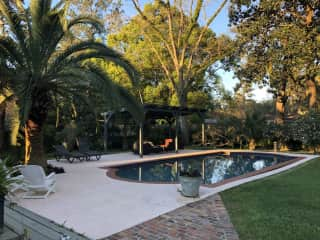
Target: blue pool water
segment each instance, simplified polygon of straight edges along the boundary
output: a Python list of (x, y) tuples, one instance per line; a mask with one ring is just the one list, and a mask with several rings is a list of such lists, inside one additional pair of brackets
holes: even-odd
[(178, 181), (179, 172), (188, 169), (191, 165), (193, 169), (197, 169), (202, 175), (204, 184), (213, 184), (223, 180), (238, 176), (255, 171), (283, 162), (293, 159), (292, 157), (269, 154), (243, 153), (231, 153), (230, 155), (216, 154), (173, 159), (141, 163), (142, 164), (132, 164), (118, 167), (115, 173), (117, 177), (124, 179), (145, 182), (161, 182), (165, 183)]

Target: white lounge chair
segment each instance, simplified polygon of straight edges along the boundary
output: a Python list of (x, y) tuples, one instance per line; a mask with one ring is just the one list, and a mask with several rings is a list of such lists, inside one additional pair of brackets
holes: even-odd
[[(22, 197), (25, 198), (33, 198), (31, 199), (47, 198), (48, 196), (51, 192), (55, 192), (55, 188), (56, 182), (55, 173), (52, 173), (47, 176), (46, 176), (44, 171), (42, 167), (37, 165), (24, 165), (20, 170), (24, 178), (25, 183), (28, 190), (26, 194)], [(41, 195), (38, 194), (41, 193), (45, 193)]]
[(12, 194), (13, 193), (19, 190), (27, 191), (28, 189), (26, 184), (24, 180), (24, 176), (22, 175), (18, 175), (13, 177), (10, 176), (10, 180), (13, 180), (13, 183), (10, 184), (9, 190)]
[(6, 164), (1, 158), (0, 160), (0, 164), (4, 169), (7, 173), (7, 178), (10, 182), (9, 187), (8, 186), (9, 193), (13, 193), (18, 190), (22, 190), (27, 191), (26, 184), (25, 186), (23, 174), (21, 176), (20, 169), (22, 165), (17, 165), (13, 167), (7, 168)]

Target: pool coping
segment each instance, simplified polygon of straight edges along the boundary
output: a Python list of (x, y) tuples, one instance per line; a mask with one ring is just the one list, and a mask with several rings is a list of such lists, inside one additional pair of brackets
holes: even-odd
[(179, 181), (169, 182), (165, 182), (155, 181), (151, 182), (122, 178), (116, 175), (116, 173), (121, 166), (134, 165), (132, 164), (160, 161), (168, 160), (187, 157), (194, 156), (201, 156), (215, 153), (219, 153), (227, 155), (230, 155), (230, 153), (255, 153), (263, 155), (263, 154), (283, 156), (290, 156), (294, 158), (259, 170), (258, 170), (223, 180), (213, 184), (201, 184), (202, 187), (212, 188), (243, 179), (255, 176), (275, 170), (289, 165), (299, 161), (305, 159), (306, 157), (297, 156), (293, 154), (274, 152), (249, 151), (249, 150), (208, 150), (199, 152), (191, 153), (186, 153), (177, 155), (165, 156), (158, 158), (155, 157), (151, 158), (145, 159), (145, 161), (141, 161), (141, 159), (133, 161), (129, 163), (125, 163), (115, 164), (110, 166), (104, 167), (100, 167), (107, 170), (106, 175), (110, 178), (121, 181), (128, 182), (144, 184), (179, 184)]
[[(169, 152), (165, 155), (161, 155), (161, 153), (157, 154), (159, 155), (154, 154), (150, 157), (144, 157), (136, 159), (124, 160), (122, 160), (115, 162), (108, 163), (107, 166), (102, 166), (99, 168), (105, 169), (113, 167), (117, 167), (125, 165), (129, 165), (133, 164), (149, 162), (157, 161), (166, 160), (174, 158), (181, 158), (185, 157), (196, 156), (207, 155), (213, 153), (221, 153), (226, 152), (226, 153), (235, 151), (235, 150), (225, 150), (217, 149), (213, 150), (197, 150), (196, 152), (178, 153)], [(246, 152), (251, 152), (249, 151), (243, 151)], [(237, 152), (242, 152), (240, 151), (236, 151)]]

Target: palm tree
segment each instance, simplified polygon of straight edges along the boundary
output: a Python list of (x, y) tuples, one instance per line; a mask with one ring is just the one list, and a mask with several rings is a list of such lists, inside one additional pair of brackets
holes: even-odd
[(105, 73), (89, 61), (90, 59), (99, 58), (111, 61), (124, 68), (134, 82), (137, 77), (137, 73), (130, 63), (123, 58), (119, 53), (92, 39), (77, 41), (66, 46), (66, 36), (70, 37), (70, 29), (77, 24), (89, 24), (98, 31), (102, 30), (101, 24), (89, 16), (80, 16), (75, 19), (70, 19), (66, 17), (68, 2), (61, 1), (53, 6), (52, 0), (30, 0), (29, 8), (24, 7), (21, 0), (12, 1), (0, 0), (0, 12), (3, 16), (9, 28), (9, 35), (0, 37), (0, 58), (5, 59), (0, 66), (0, 72), (8, 81), (9, 86), (17, 97), (21, 113), (21, 121), (24, 125), (25, 133), (25, 163), (41, 165), (45, 167), (46, 163), (44, 156), (43, 138), (42, 130), (49, 110), (52, 106), (53, 98), (57, 99), (57, 95), (64, 96), (88, 90), (94, 82), (101, 82), (104, 90), (108, 90), (110, 95), (121, 94), (132, 104), (132, 97), (123, 89), (110, 82)]

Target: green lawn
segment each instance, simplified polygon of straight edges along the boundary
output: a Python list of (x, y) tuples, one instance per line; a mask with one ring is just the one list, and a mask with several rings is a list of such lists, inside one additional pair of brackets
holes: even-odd
[(241, 240), (316, 240), (320, 239), (320, 159), (316, 159), (302, 166), (278, 175), (262, 180), (246, 184), (236, 188), (225, 191), (221, 195), (230, 215), (231, 219), (239, 234)]

